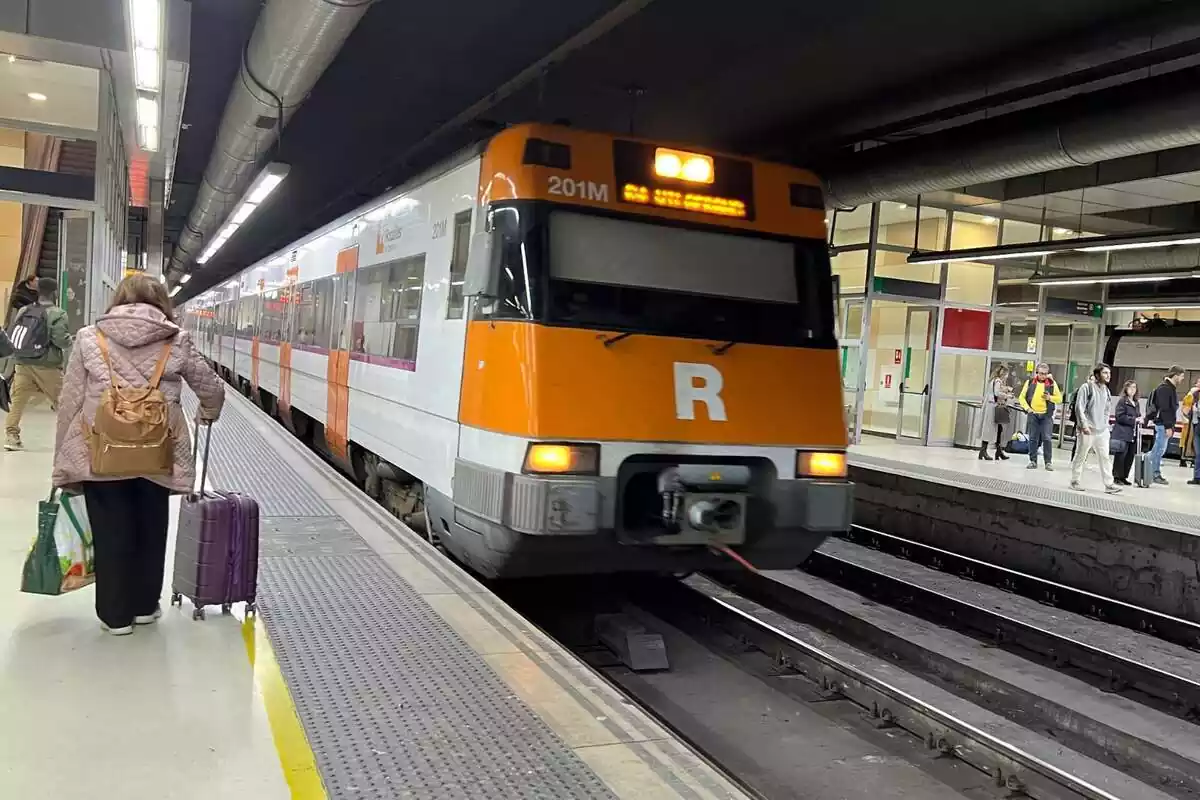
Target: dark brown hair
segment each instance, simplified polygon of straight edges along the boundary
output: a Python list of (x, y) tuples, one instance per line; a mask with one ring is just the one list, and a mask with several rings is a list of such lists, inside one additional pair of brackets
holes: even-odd
[(163, 313), (168, 321), (174, 321), (173, 312), (173, 304), (163, 284), (143, 274), (134, 274), (125, 278), (118, 287), (108, 309), (109, 313), (118, 306), (142, 303), (155, 307)]
[[(1136, 386), (1136, 381), (1132, 380), (1127, 380), (1124, 384), (1121, 391), (1121, 396), (1126, 396), (1128, 392), (1129, 386)], [(1132, 400), (1136, 402), (1138, 400), (1139, 396), (1136, 391), (1131, 397)]]

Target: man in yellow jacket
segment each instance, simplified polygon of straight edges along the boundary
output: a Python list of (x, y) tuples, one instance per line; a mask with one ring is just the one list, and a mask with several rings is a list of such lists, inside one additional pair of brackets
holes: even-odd
[(1043, 452), (1046, 471), (1052, 471), (1053, 421), (1055, 408), (1063, 403), (1063, 397), (1061, 389), (1054, 379), (1047, 364), (1041, 362), (1037, 366), (1035, 376), (1025, 381), (1018, 396), (1018, 400), (1022, 408), (1028, 413), (1026, 433), (1028, 437), (1030, 463), (1027, 469), (1037, 469), (1039, 444)]

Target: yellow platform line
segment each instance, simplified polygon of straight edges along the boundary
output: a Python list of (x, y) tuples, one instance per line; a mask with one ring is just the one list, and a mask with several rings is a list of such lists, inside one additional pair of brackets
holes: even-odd
[(242, 632), (248, 656), (251, 663), (257, 688), (262, 698), (281, 766), (293, 800), (326, 800), (327, 796), (311, 749), (276, 659), (264, 626), (257, 624), (257, 616), (249, 616), (243, 621)]

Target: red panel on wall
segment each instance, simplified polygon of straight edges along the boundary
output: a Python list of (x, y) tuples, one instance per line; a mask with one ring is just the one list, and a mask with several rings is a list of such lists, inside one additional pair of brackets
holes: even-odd
[(134, 157), (129, 166), (129, 176), (130, 192), (129, 205), (137, 207), (148, 207), (148, 173), (149, 169), (148, 160), (145, 156), (139, 155)]
[(987, 350), (990, 332), (991, 316), (990, 311), (951, 308), (945, 310), (942, 346), (968, 349)]

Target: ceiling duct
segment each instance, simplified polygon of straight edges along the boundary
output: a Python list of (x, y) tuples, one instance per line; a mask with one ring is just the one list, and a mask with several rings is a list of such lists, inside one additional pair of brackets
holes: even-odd
[(825, 170), (828, 201), (832, 206), (847, 208), (862, 204), (981, 184), (1186, 146), (1200, 144), (1200, 67), (1146, 79), (1112, 89), (979, 122), (897, 144), (885, 145), (862, 151)]
[(241, 68), (229, 96), (202, 183), (172, 259), (172, 270), (182, 270), (199, 255), (207, 237), (224, 221), (257, 173), (259, 161), (277, 140), (283, 127), (303, 102), (374, 0), (267, 0), (244, 52)]

